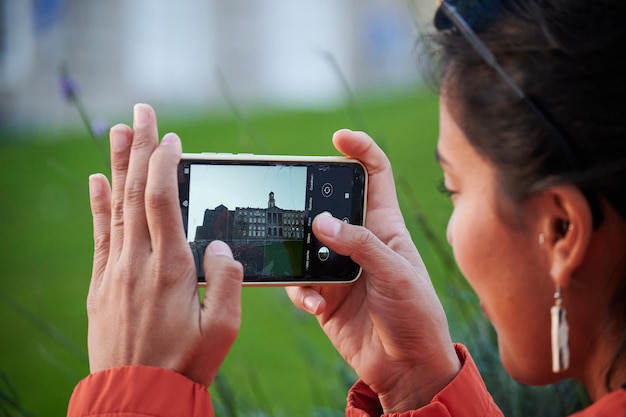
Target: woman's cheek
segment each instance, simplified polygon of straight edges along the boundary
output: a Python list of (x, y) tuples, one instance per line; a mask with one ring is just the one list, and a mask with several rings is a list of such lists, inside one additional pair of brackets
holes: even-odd
[(464, 262), (466, 255), (464, 248), (463, 241), (465, 237), (463, 231), (458, 229), (463, 227), (463, 223), (458, 221), (459, 217), (459, 210), (455, 208), (448, 222), (446, 233), (447, 240), (452, 249), (455, 260), (461, 272), (467, 277), (465, 269), (465, 262)]
[(477, 274), (476, 269), (478, 265), (477, 259), (481, 259), (480, 249), (481, 245), (475, 244), (481, 240), (476, 237), (476, 224), (477, 218), (470, 213), (462, 211), (462, 207), (456, 207), (449, 220), (446, 232), (447, 239), (452, 248), (455, 260), (459, 269), (472, 288), (476, 291), (474, 279)]

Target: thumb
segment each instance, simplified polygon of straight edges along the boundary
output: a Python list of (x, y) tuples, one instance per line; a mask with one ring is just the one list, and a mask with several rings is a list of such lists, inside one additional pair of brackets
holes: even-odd
[(323, 213), (315, 217), (313, 224), (313, 232), (317, 238), (330, 248), (341, 255), (348, 256), (363, 268), (365, 272), (378, 277), (389, 277), (401, 273), (406, 276), (409, 266), (407, 261), (378, 238), (375, 234), (365, 227), (348, 224), (333, 217), (328, 213)]
[(241, 292), (243, 276), (243, 268), (241, 264), (233, 259), (231, 250), (226, 243), (219, 241), (214, 241), (209, 244), (205, 253), (203, 265), (207, 282), (202, 307), (202, 325), (204, 329), (214, 342), (218, 342), (219, 346), (213, 347), (225, 356), (238, 334), (241, 320)]

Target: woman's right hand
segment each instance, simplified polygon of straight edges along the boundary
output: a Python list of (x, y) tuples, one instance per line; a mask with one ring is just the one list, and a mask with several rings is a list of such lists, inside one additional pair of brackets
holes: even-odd
[(447, 385), (461, 368), (450, 337), (446, 317), (421, 258), (411, 239), (398, 206), (391, 166), (386, 156), (366, 133), (341, 130), (334, 134), (333, 141), (339, 151), (364, 163), (368, 171), (369, 180), (366, 227), (347, 224), (326, 214), (318, 215), (313, 222), (313, 232), (320, 241), (339, 254), (349, 256), (363, 268), (362, 276), (353, 284), (287, 288), (288, 295), (297, 307), (316, 316), (320, 324), (333, 344), (362, 380), (378, 395), (385, 412), (399, 412), (415, 409), (430, 402), (434, 395)]
[(112, 188), (104, 175), (95, 175), (90, 178), (90, 200), (93, 217), (95, 250), (92, 276), (88, 298), (88, 345), (90, 369), (93, 373), (116, 367), (138, 365), (170, 369), (206, 386), (211, 384), (239, 331), (241, 310), (241, 286), (243, 271), (241, 264), (233, 259), (231, 250), (224, 242), (214, 241), (208, 246), (204, 259), (207, 284), (204, 297), (199, 300), (195, 262), (185, 235), (178, 197), (178, 181), (177, 172), (182, 150), (180, 139), (174, 134), (167, 134), (159, 145), (156, 116), (152, 107), (140, 104), (135, 106), (133, 128), (120, 124), (111, 129)]

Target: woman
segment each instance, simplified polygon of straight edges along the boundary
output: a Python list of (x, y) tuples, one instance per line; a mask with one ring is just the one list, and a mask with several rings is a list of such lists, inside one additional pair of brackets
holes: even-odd
[[(621, 192), (626, 178), (626, 85), (623, 50), (626, 39), (626, 6), (620, 1), (571, 1), (513, 0), (442, 4), (436, 15), (441, 68), (440, 138), (436, 150), (454, 208), (446, 233), (459, 266), (478, 296), (497, 332), (501, 359), (506, 369), (516, 380), (531, 384), (545, 384), (572, 377), (584, 383), (594, 403), (578, 416), (626, 415), (626, 193)], [(156, 415), (182, 414), (211, 415), (206, 386), (210, 384), (238, 330), (241, 268), (219, 241), (209, 247), (205, 265), (211, 283), (201, 306), (197, 303), (191, 254), (186, 246), (177, 205), (175, 167), (180, 155), (180, 141), (171, 133), (157, 146), (155, 117), (149, 106), (136, 107), (134, 130), (120, 125), (112, 129), (113, 190), (100, 175), (90, 179), (96, 250), (88, 304), (91, 376), (79, 384), (70, 403), (69, 416), (111, 412)], [(361, 379), (350, 392), (346, 412), (348, 416), (501, 416), (465, 347), (451, 342), (444, 313), (419, 255), (407, 231), (396, 201), (391, 167), (385, 155), (366, 134), (342, 130), (332, 137), (337, 149), (367, 165), (370, 182), (366, 228), (349, 225), (327, 215), (318, 215), (313, 224), (315, 235), (331, 249), (351, 257), (364, 268), (364, 274), (354, 285), (288, 288), (293, 304), (317, 317), (324, 331)]]

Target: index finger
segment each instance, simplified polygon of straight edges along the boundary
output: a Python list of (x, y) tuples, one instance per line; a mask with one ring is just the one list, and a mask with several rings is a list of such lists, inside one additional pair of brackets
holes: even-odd
[(397, 201), (394, 179), (391, 165), (386, 155), (370, 136), (363, 132), (358, 132), (345, 129), (336, 132), (333, 136), (333, 142), (336, 148), (346, 156), (357, 159), (364, 164), (368, 172), (368, 210), (389, 209), (399, 212), (399, 208)]

